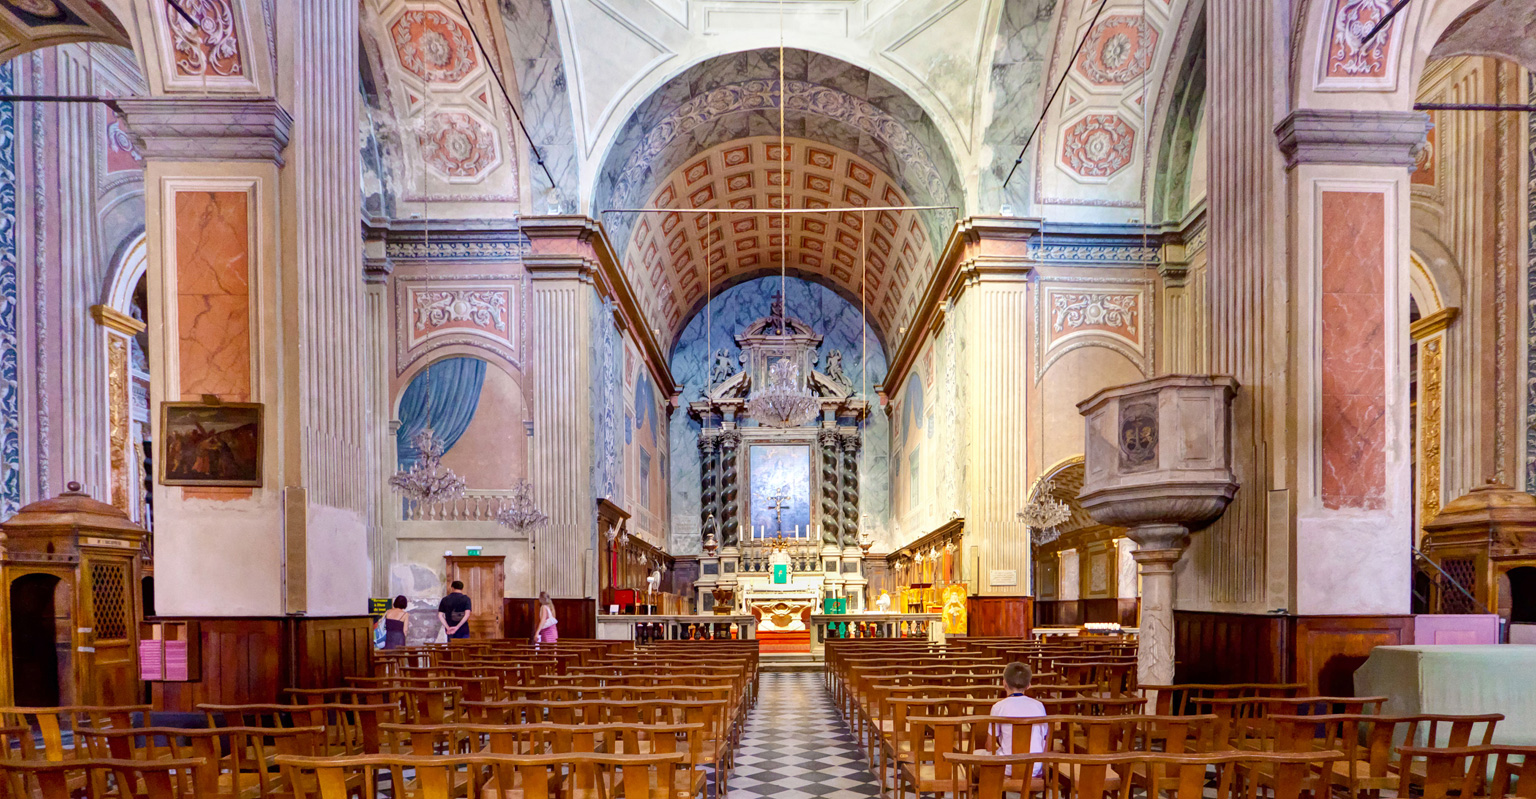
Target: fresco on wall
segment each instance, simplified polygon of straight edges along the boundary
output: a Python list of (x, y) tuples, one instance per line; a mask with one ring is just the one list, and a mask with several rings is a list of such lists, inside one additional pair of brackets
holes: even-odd
[(623, 488), (620, 503), (632, 516), (631, 525), (634, 532), (659, 534), (665, 529), (668, 483), (667, 471), (669, 442), (667, 436), (666, 400), (657, 389), (634, 344), (626, 338), (624, 358), (625, 390), (625, 406), (622, 444), (624, 471)]
[(418, 458), (412, 439), (428, 422), (428, 408), (430, 404), (430, 425), (447, 446), (443, 459), (446, 466), (465, 478), (470, 490), (509, 490), (518, 478), (527, 476), (526, 408), (520, 378), (473, 356), (441, 359), (413, 377), (398, 401), (397, 459), (399, 468), (408, 468)]
[[(700, 551), (698, 424), (687, 417), (686, 404), (700, 398), (707, 382), (712, 350), (725, 349), (733, 364), (738, 353), (733, 336), (764, 315), (773, 294), (781, 289), (780, 277), (763, 277), (738, 284), (717, 294), (710, 304), (714, 322), (706, 328), (707, 315), (703, 307), (688, 321), (671, 354), (670, 366), (675, 380), (684, 386), (679, 408), (673, 412), (670, 423), (672, 551), (681, 555)], [(823, 337), (820, 368), (824, 368), (832, 350), (842, 351), (842, 370), (855, 383), (857, 393), (873, 406), (865, 425), (860, 455), (861, 513), (869, 513), (874, 531), (888, 530), (890, 424), (873, 388), (886, 377), (886, 352), (872, 329), (861, 322), (858, 306), (824, 285), (790, 277), (784, 283), (786, 313), (807, 323)], [(867, 343), (867, 368), (862, 354)]]

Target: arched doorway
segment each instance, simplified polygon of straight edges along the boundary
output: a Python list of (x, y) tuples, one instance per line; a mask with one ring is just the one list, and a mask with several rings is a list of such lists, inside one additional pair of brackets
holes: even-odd
[(1512, 569), (1507, 572), (1510, 603), (1508, 620), (1512, 624), (1536, 624), (1536, 567), (1525, 566)]
[(17, 706), (58, 706), (62, 704), (61, 685), (65, 683), (62, 672), (58, 649), (58, 619), (61, 614), (67, 618), (69, 603), (66, 591), (60, 591), (61, 579), (53, 574), (34, 573), (21, 576), (12, 582), (10, 588), (10, 615), (13, 704)]

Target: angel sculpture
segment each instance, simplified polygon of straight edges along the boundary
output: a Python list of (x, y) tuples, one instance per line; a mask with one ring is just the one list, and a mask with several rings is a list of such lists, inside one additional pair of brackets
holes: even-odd
[(837, 384), (846, 388), (851, 388), (851, 381), (845, 372), (843, 366), (843, 353), (839, 350), (831, 350), (827, 358), (826, 373), (827, 377)]

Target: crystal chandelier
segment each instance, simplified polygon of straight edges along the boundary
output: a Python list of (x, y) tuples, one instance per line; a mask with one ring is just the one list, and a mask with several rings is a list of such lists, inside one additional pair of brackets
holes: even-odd
[(787, 358), (782, 358), (770, 365), (767, 385), (753, 392), (747, 404), (748, 412), (761, 423), (773, 427), (782, 428), (799, 427), (816, 418), (820, 409), (820, 401), (812, 395), (807, 385), (800, 378), (798, 366)]
[(411, 439), (419, 455), (409, 468), (398, 472), (390, 478), (389, 483), (394, 490), (418, 505), (429, 505), (452, 501), (464, 496), (466, 481), (440, 462), (446, 447), (429, 424)]
[(506, 527), (525, 536), (548, 523), (548, 516), (537, 507), (533, 498), (532, 484), (527, 479), (519, 479), (515, 484), (510, 502), (497, 513), (496, 521)]
[(1017, 518), (1031, 530), (1034, 543), (1038, 545), (1048, 544), (1060, 537), (1057, 527), (1067, 521), (1072, 514), (1069, 506), (1054, 496), (1055, 487), (1054, 480), (1049, 480), (1036, 493), (1029, 503), (1017, 513)]

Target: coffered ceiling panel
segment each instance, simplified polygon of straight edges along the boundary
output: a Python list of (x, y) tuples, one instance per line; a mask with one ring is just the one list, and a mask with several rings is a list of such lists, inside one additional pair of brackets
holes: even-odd
[[(904, 323), (934, 268), (933, 244), (918, 211), (858, 211), (859, 207), (893, 207), (914, 205), (891, 177), (862, 158), (827, 144), (798, 138), (786, 139), (782, 148), (776, 136), (732, 140), (703, 151), (667, 176), (649, 198), (649, 207), (678, 210), (640, 215), (634, 222), (624, 261), (654, 325), (674, 337), (709, 292), (749, 277), (780, 270), (782, 250), (787, 271), (822, 281), (867, 307), (871, 321), (889, 341)], [(778, 215), (772, 212), (781, 209), (826, 209), (826, 213)], [(760, 210), (764, 213), (688, 213), (698, 209)]]

